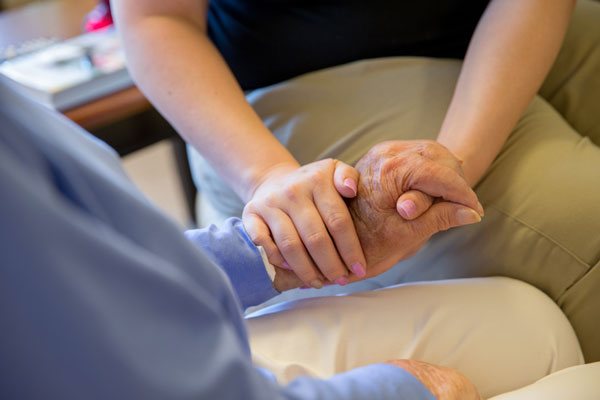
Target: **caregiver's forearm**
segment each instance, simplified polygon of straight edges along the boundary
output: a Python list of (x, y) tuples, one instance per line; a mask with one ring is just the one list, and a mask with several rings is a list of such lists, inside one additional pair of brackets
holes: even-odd
[(511, 131), (541, 85), (555, 58), (562, 43), (575, 0), (493, 0), (481, 19), (469, 46), (453, 98), (437, 139), (464, 161), (463, 168), (467, 181), (474, 187), (499, 152)]
[(206, 4), (200, 7), (201, 1), (186, 0), (175, 2), (165, 2), (161, 0), (149, 0), (135, 1), (113, 0), (117, 26), (124, 40), (129, 68), (136, 82), (147, 97), (185, 139), (203, 154), (217, 171), (235, 190), (242, 199), (247, 200), (260, 178), (272, 167), (282, 163), (298, 165), (294, 158), (273, 136), (247, 102), (241, 89), (222, 57), (206, 35)]

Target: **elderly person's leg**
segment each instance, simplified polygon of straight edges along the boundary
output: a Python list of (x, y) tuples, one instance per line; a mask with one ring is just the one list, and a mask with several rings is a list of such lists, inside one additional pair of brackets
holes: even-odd
[(552, 374), (540, 380), (533, 384), (518, 390), (497, 396), (489, 400), (562, 400), (566, 399), (589, 400), (596, 400), (600, 398), (600, 362), (571, 367)]
[(359, 366), (394, 359), (415, 359), (458, 369), (472, 381), (485, 398), (530, 384), (551, 372), (582, 363), (582, 357), (578, 342), (568, 321), (554, 302), (541, 292), (528, 284), (507, 278), (477, 278), (471, 279), (407, 284), (375, 291), (363, 292), (342, 296), (298, 300), (273, 306), (251, 316), (247, 320), (254, 363), (274, 371), (279, 380), (286, 381), (300, 374), (324, 377)]

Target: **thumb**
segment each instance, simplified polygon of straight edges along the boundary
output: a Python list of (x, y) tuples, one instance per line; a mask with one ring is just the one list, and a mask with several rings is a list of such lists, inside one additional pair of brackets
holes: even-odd
[(356, 169), (343, 162), (337, 160), (334, 175), (334, 184), (338, 193), (344, 197), (349, 198), (354, 198), (357, 194), (357, 186), (359, 178), (359, 174)]
[(468, 207), (451, 202), (440, 202), (434, 204), (420, 217), (410, 222), (416, 232), (421, 232), (426, 238), (440, 231), (447, 230), (454, 227), (462, 226), (480, 222), (481, 218), (478, 212)]
[(434, 199), (430, 196), (417, 190), (409, 190), (401, 195), (397, 201), (396, 206), (398, 213), (406, 220), (412, 220), (417, 218), (425, 212), (433, 203)]

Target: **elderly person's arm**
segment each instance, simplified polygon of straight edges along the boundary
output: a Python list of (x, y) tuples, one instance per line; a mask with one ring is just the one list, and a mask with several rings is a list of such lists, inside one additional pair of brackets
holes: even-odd
[[(333, 399), (348, 400), (371, 399), (392, 400), (405, 399), (434, 400), (427, 388), (431, 384), (417, 367), (374, 364), (349, 371), (326, 380), (299, 378), (284, 386), (279, 385), (268, 374), (253, 367), (243, 320), (230, 283), (210, 259), (216, 260), (216, 242), (200, 252), (181, 234), (178, 227), (150, 204), (125, 175), (114, 152), (59, 114), (24, 99), (0, 85), (0, 187), (8, 189), (0, 191), (0, 317), (2, 324), (0, 346), (1, 398), (18, 399), (213, 399)], [(216, 239), (231, 250), (229, 262), (254, 268), (258, 256), (238, 243), (241, 231), (226, 230)]]

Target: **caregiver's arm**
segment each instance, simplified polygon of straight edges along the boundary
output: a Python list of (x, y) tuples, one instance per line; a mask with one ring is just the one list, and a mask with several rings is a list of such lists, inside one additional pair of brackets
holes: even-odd
[(324, 279), (334, 281), (347, 275), (352, 266), (363, 266), (356, 270), (364, 272), (365, 260), (349, 214), (339, 193), (348, 196), (354, 196), (356, 184), (351, 182), (353, 170), (347, 166), (344, 173), (333, 176), (332, 163), (311, 164), (301, 167), (291, 154), (277, 141), (247, 102), (241, 89), (226, 63), (207, 35), (207, 16), (208, 0), (180, 0), (174, 1), (152, 0), (113, 0), (116, 24), (124, 40), (129, 68), (136, 82), (147, 97), (185, 139), (201, 153), (244, 202), (251, 202), (253, 214), (266, 221), (272, 235), (281, 246), (284, 259), (272, 262), (281, 265), (285, 262), (294, 268), (305, 283), (317, 286)]
[(437, 140), (464, 160), (463, 170), (467, 180), (474, 187), (499, 152), (509, 134), (543, 82), (559, 50), (576, 0), (493, 0), (480, 21), (469, 47), (452, 101)]

